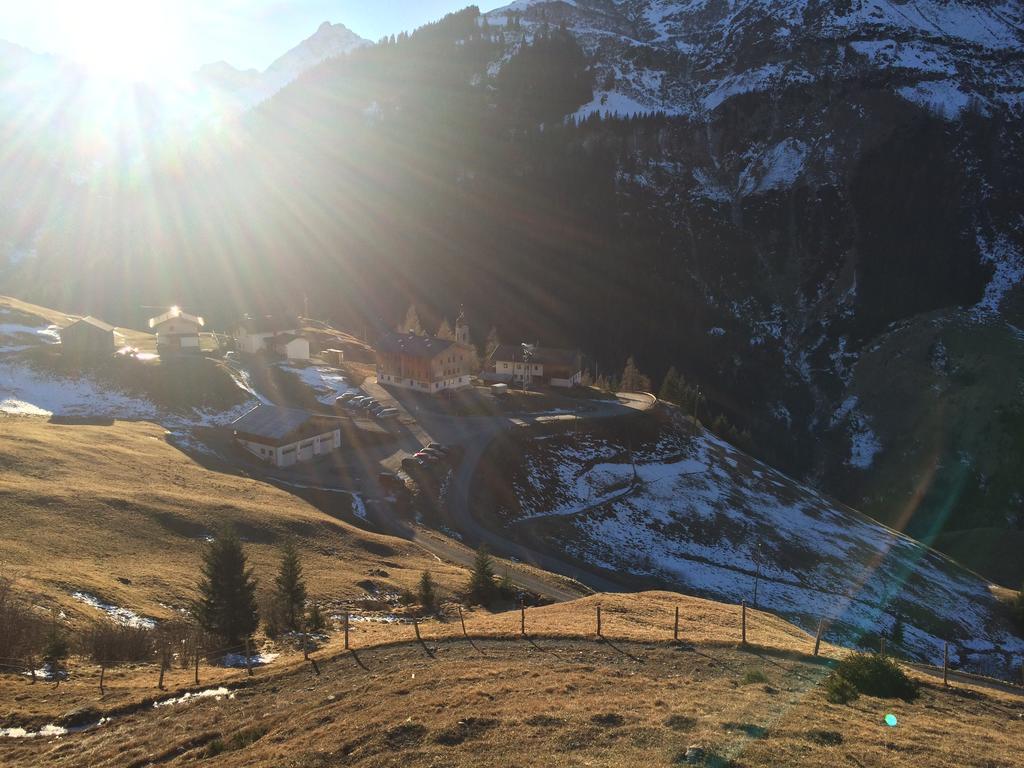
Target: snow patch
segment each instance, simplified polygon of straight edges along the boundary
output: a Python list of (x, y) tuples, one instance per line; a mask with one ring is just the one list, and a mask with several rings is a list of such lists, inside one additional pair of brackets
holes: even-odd
[(120, 607), (107, 603), (88, 593), (80, 591), (76, 591), (71, 594), (73, 598), (107, 614), (114, 622), (123, 626), (136, 628), (151, 629), (155, 628), (157, 623), (155, 620), (141, 616), (127, 608)]

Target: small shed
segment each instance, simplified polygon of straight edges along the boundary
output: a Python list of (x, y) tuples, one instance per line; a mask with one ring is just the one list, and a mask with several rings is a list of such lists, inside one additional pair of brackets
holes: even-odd
[(94, 357), (113, 354), (116, 348), (116, 342), (114, 326), (90, 316), (86, 316), (60, 330), (61, 350), (63, 354)]
[(281, 334), (271, 338), (268, 343), (273, 352), (290, 360), (299, 360), (308, 361), (310, 358), (310, 345), (308, 340), (304, 336), (293, 334)]
[(266, 462), (278, 467), (285, 467), (311, 460), (317, 456), (329, 453), (341, 446), (340, 420), (314, 414), (303, 410), (264, 404), (260, 404), (233, 422), (231, 426), (235, 438), (241, 446)]

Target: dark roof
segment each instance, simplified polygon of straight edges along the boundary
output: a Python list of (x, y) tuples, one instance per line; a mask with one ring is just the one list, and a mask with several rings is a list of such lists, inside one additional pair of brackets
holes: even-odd
[(455, 345), (455, 341), (428, 336), (420, 336), (410, 333), (408, 334), (388, 334), (381, 339), (376, 346), (377, 351), (387, 353), (408, 355), (413, 357), (432, 358)]
[[(570, 367), (580, 365), (580, 354), (579, 350), (551, 348), (536, 346), (530, 358), (531, 362), (546, 365), (558, 365)], [(520, 345), (502, 344), (497, 346), (490, 356), (489, 361), (513, 361), (518, 362), (523, 360), (523, 351)]]
[(264, 404), (260, 404), (233, 422), (230, 426), (236, 431), (273, 440), (280, 440), (294, 433), (319, 417), (304, 410)]
[(114, 332), (115, 327), (96, 318), (91, 316), (85, 316), (66, 327), (69, 328), (81, 324), (87, 324), (105, 332)]
[(245, 315), (239, 323), (239, 328), (244, 330), (248, 333), (275, 333), (296, 330), (302, 327), (297, 317), (289, 315)]

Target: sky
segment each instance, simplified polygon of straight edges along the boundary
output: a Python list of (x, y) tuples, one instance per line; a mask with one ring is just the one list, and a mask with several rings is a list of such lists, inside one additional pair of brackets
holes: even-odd
[[(225, 60), (239, 68), (265, 69), (273, 60), (312, 34), (323, 21), (340, 22), (369, 40), (416, 27), (470, 4), (470, 0), (215, 0), (40, 0), (18, 1), (0, 0), (0, 38), (38, 52), (54, 53), (110, 75), (129, 68), (144, 79), (183, 75), (211, 62)], [(478, 3), (484, 12), (508, 3), (497, 0)]]

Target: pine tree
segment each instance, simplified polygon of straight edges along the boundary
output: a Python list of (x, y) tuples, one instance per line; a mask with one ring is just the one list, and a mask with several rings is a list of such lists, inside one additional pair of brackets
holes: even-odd
[(257, 629), (259, 620), (255, 597), (256, 583), (251, 570), (247, 568), (247, 559), (237, 535), (229, 527), (220, 530), (204, 551), (199, 586), (200, 598), (194, 606), (194, 613), (197, 621), (202, 628), (231, 648), (241, 648)]
[(415, 304), (411, 304), (408, 309), (403, 323), (398, 328), (399, 333), (412, 333), (418, 335), (424, 335), (424, 333)]
[(441, 323), (436, 334), (437, 338), (445, 340), (454, 340), (455, 336), (451, 326), (447, 318), (444, 318)]
[(285, 628), (294, 631), (298, 631), (307, 595), (302, 569), (297, 549), (292, 541), (287, 541), (283, 549), (279, 572), (275, 579), (275, 599), (279, 607)]
[(642, 392), (649, 391), (651, 387), (651, 383), (649, 378), (640, 372), (636, 365), (634, 358), (631, 355), (627, 360), (619, 385), (615, 391), (634, 392)]
[(431, 612), (436, 609), (437, 601), (437, 597), (435, 584), (429, 571), (422, 571), (418, 589), (418, 598), (421, 605), (426, 612)]
[(306, 620), (306, 628), (310, 631), (319, 631), (325, 628), (326, 622), (318, 603), (315, 601), (311, 603)]
[(678, 404), (680, 397), (680, 389), (681, 381), (680, 376), (674, 366), (669, 369), (664, 378), (658, 395), (660, 399), (669, 402)]
[(494, 599), (495, 591), (493, 561), (485, 545), (481, 545), (477, 551), (471, 573), (467, 591), (469, 602), (487, 606)]
[(495, 350), (501, 343), (496, 327), (492, 327), (487, 337), (485, 347), (485, 357), (489, 359)]

